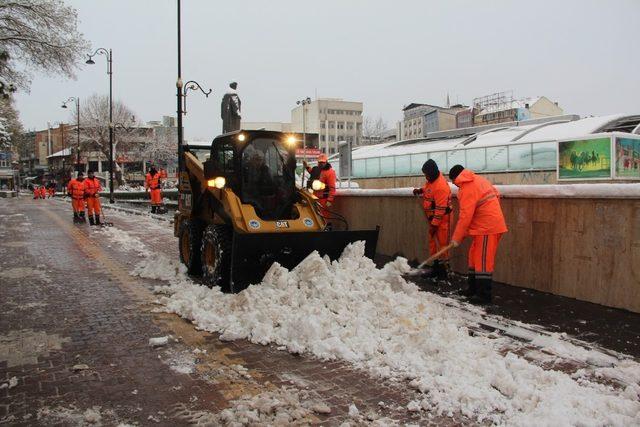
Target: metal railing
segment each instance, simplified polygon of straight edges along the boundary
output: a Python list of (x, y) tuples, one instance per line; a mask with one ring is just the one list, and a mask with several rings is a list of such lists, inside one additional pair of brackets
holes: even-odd
[(552, 170), (556, 168), (557, 162), (557, 142), (524, 143), (473, 148), (464, 148), (423, 153), (399, 155), (353, 160), (353, 178), (359, 178), (422, 175), (421, 169), (423, 164), (429, 159), (435, 160), (441, 171), (448, 171), (454, 164), (459, 164), (476, 172), (508, 172), (542, 170)]

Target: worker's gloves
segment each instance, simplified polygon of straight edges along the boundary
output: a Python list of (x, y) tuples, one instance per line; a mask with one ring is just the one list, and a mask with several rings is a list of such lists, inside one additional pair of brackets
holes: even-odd
[(332, 206), (332, 202), (328, 201), (326, 203), (326, 207), (330, 207)]
[(423, 189), (421, 188), (414, 188), (413, 191), (413, 195), (415, 196), (419, 195), (423, 193)]
[(455, 241), (456, 240), (451, 240), (451, 244), (454, 248), (459, 246), (459, 242)]

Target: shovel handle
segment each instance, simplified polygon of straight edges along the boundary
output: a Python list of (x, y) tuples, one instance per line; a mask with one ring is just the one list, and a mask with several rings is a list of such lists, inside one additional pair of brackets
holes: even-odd
[(436, 259), (445, 252), (453, 248), (454, 247), (453, 243), (450, 243), (450, 244), (442, 248), (437, 252), (421, 263), (417, 268), (421, 268), (426, 265), (429, 264)]

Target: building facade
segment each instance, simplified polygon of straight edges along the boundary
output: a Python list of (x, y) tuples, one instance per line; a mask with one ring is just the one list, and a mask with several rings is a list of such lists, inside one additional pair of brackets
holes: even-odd
[(401, 140), (410, 139), (416, 139), (425, 137), (429, 133), (458, 128), (457, 121), (457, 114), (469, 108), (461, 104), (448, 107), (443, 107), (434, 105), (426, 104), (411, 103), (403, 108), (404, 117), (400, 127), (402, 131), (401, 136)]
[(242, 122), (241, 127), (247, 130), (256, 130), (261, 129), (295, 133), (299, 134), (306, 133), (306, 146), (318, 148), (327, 154), (334, 154), (338, 152), (339, 142), (344, 141), (355, 146), (362, 145), (362, 121), (363, 103), (331, 98), (319, 98), (304, 106), (298, 106), (291, 111), (291, 122)]
[(515, 100), (504, 93), (498, 93), (474, 100), (474, 110), (475, 114), (474, 121), (475, 126), (543, 118), (564, 115), (563, 109), (557, 103), (550, 100), (544, 96), (526, 98)]

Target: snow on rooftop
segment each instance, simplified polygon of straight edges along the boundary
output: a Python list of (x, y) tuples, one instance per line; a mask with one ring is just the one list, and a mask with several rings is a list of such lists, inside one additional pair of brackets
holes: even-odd
[(71, 148), (66, 148), (64, 149), (47, 156), (47, 158), (62, 157), (63, 157), (71, 155)]
[(577, 137), (588, 135), (593, 133), (606, 124), (627, 116), (628, 115), (611, 115), (585, 118), (578, 120), (562, 123), (548, 125), (540, 128), (528, 134), (517, 142), (533, 142), (554, 140)]

